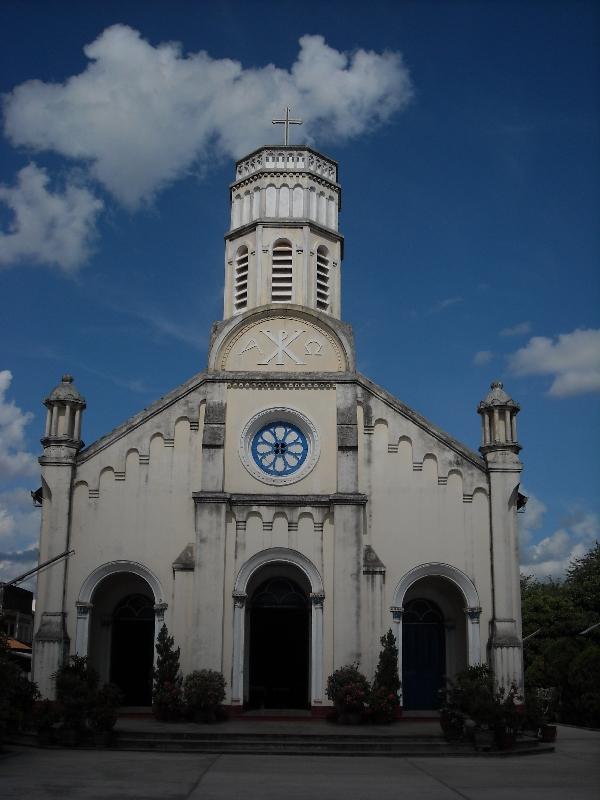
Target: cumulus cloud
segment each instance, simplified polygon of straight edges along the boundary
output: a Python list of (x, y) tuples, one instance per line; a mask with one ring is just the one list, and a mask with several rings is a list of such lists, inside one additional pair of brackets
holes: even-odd
[(505, 328), (500, 331), (500, 336), (507, 337), (511, 337), (524, 335), (528, 334), (531, 330), (531, 323), (528, 321), (524, 321), (526, 322), (518, 323), (513, 326)]
[(103, 203), (88, 190), (68, 183), (63, 191), (52, 192), (48, 187), (50, 179), (45, 170), (31, 163), (18, 173), (16, 186), (11, 187), (0, 184), (0, 203), (4, 203), (14, 215), (8, 232), (0, 232), (0, 267), (28, 259), (38, 263), (57, 266), (66, 272), (73, 272), (86, 260), (95, 231), (96, 218)]
[(321, 35), (301, 36), (299, 53), (290, 71), (271, 65), (246, 69), (234, 59), (215, 59), (203, 51), (184, 55), (179, 44), (170, 42), (154, 46), (142, 38), (139, 32), (125, 25), (113, 25), (83, 49), (91, 64), (81, 73), (60, 84), (31, 80), (17, 87), (5, 97), (5, 132), (12, 143), (43, 151), (52, 151), (88, 163), (95, 178), (122, 203), (132, 209), (197, 164), (216, 154), (237, 157), (275, 138), (271, 118), (278, 117), (288, 105), (305, 120), (301, 140), (337, 141), (359, 136), (383, 123), (410, 101), (413, 92), (410, 77), (399, 53), (358, 50), (349, 54), (330, 48)]
[(547, 509), (544, 503), (534, 495), (530, 495), (524, 514), (519, 515), (520, 535), (521, 571), (525, 574), (532, 574), (541, 579), (548, 577), (562, 578), (571, 561), (583, 556), (600, 536), (600, 521), (595, 513), (577, 511), (566, 518), (561, 526), (550, 535), (538, 539), (535, 532), (542, 528)]
[(37, 563), (38, 553), (37, 543), (39, 538), (40, 510), (33, 507), (32, 501), (29, 491), (23, 488), (18, 488), (0, 493), (0, 580), (8, 580), (26, 571)]
[(565, 397), (590, 392), (600, 391), (600, 329), (578, 329), (570, 333), (561, 334), (554, 340), (547, 337), (532, 337), (525, 346), (509, 357), (509, 366), (513, 374), (522, 376), (533, 375), (554, 375), (548, 394), (557, 397)]
[(488, 364), (492, 359), (493, 355), (491, 351), (487, 350), (481, 350), (476, 353), (473, 358), (473, 364), (476, 366), (483, 366)]
[(30, 422), (34, 415), (29, 412), (24, 412), (12, 401), (7, 400), (6, 396), (12, 381), (12, 373), (8, 370), (1, 370), (0, 375), (0, 479), (9, 479), (17, 477), (36, 474), (39, 470), (36, 460), (33, 455), (24, 449), (25, 438), (24, 433), (26, 425)]

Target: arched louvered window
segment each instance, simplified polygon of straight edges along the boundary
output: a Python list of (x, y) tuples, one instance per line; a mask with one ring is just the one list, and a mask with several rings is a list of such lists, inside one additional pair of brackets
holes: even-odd
[(292, 247), (289, 241), (285, 240), (278, 240), (273, 247), (271, 289), (271, 301), (274, 303), (291, 303), (293, 290), (293, 254)]
[(240, 312), (247, 308), (248, 296), (248, 267), (249, 259), (248, 248), (242, 245), (237, 252), (235, 260), (235, 275), (234, 304), (235, 312)]
[(330, 272), (330, 262), (328, 249), (324, 246), (318, 246), (317, 251), (316, 276), (316, 305), (319, 310), (329, 311), (330, 306), (330, 290), (329, 286)]

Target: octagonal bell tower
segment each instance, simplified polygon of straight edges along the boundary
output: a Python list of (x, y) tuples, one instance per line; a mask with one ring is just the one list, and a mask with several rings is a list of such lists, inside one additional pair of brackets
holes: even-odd
[(231, 210), (231, 229), (226, 233), (225, 262), (224, 319), (263, 305), (294, 304), (324, 312), (336, 318), (340, 318), (340, 267), (343, 254), (343, 238), (338, 231), (338, 218), (341, 202), (337, 163), (309, 147), (284, 145), (260, 148), (236, 163), (236, 179), (230, 188)]

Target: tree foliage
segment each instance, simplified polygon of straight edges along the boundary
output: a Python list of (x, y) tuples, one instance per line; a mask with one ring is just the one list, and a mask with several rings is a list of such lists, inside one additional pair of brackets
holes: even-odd
[(180, 668), (180, 647), (174, 648), (174, 638), (169, 636), (167, 627), (164, 623), (159, 632), (156, 645), (157, 657), (156, 667), (154, 671), (153, 700), (152, 704), (155, 715), (160, 719), (176, 719), (181, 712), (182, 704), (182, 683), (183, 679)]
[(522, 576), (521, 583), (523, 637), (536, 634), (524, 642), (525, 681), (527, 688), (557, 687), (560, 719), (565, 722), (593, 725), (600, 725), (600, 687), (597, 679), (600, 667), (600, 626), (583, 635), (583, 631), (600, 622), (600, 546), (597, 542), (588, 553), (572, 562), (563, 581), (550, 580), (541, 581), (531, 576)]

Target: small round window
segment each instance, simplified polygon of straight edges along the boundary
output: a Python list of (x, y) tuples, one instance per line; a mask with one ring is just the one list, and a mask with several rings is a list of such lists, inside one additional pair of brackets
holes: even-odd
[(249, 421), (243, 430), (240, 445), (240, 456), (247, 470), (255, 477), (264, 482), (277, 485), (291, 483), (300, 479), (311, 470), (317, 461), (319, 450), (317, 433), (313, 424), (301, 413), (291, 409), (279, 408), (262, 411)]

